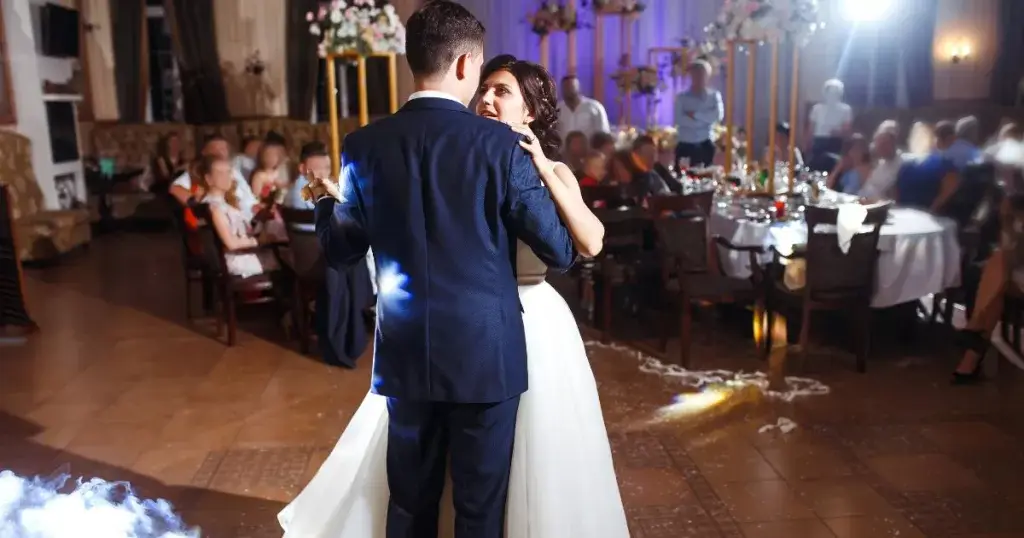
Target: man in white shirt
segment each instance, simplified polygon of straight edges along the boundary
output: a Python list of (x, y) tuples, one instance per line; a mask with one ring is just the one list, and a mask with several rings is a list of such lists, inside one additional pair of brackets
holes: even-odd
[(713, 162), (716, 148), (712, 140), (714, 126), (722, 121), (724, 114), (724, 106), (720, 93), (708, 85), (712, 69), (710, 64), (702, 59), (690, 63), (687, 70), (690, 80), (690, 88), (676, 95), (674, 106), (674, 119), (677, 130), (676, 164), (682, 168), (711, 166)]
[[(232, 168), (235, 182), (235, 193), (238, 200), (240, 210), (246, 217), (251, 219), (259, 202), (253, 193), (248, 182), (236, 168)], [(185, 171), (172, 182), (169, 192), (184, 206), (188, 206), (189, 200), (193, 198), (192, 181), (189, 171)], [(228, 142), (224, 137), (215, 134), (205, 138), (201, 151), (201, 155), (230, 159), (230, 147)]]
[(858, 194), (860, 197), (875, 200), (894, 199), (896, 183), (903, 161), (901, 153), (898, 148), (898, 124), (893, 120), (887, 120), (880, 124), (873, 137), (872, 149), (875, 159), (875, 164), (869, 176), (862, 186)]
[(567, 75), (561, 80), (562, 100), (558, 103), (559, 125), (559, 133), (563, 141), (572, 131), (579, 131), (585, 134), (590, 141), (596, 133), (610, 133), (610, 126), (606, 111), (603, 105), (596, 100), (583, 96), (580, 91), (580, 84), (578, 78), (574, 75)]
[(850, 133), (852, 125), (853, 113), (852, 108), (843, 101), (845, 85), (838, 79), (830, 79), (824, 83), (823, 92), (823, 101), (815, 104), (811, 109), (808, 120), (812, 137), (810, 167), (816, 170), (831, 171), (835, 164), (835, 156), (841, 153), (844, 140)]

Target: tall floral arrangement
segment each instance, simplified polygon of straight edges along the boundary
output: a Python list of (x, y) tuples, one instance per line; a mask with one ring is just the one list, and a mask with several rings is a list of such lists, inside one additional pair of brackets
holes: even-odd
[(708, 39), (702, 40), (697, 40), (689, 38), (683, 38), (678, 41), (685, 51), (676, 52), (672, 54), (670, 69), (670, 77), (675, 78), (684, 76), (690, 64), (698, 60), (703, 60), (709, 63), (714, 71), (719, 71), (724, 61), (722, 51), (714, 41)]
[(309, 32), (322, 40), (318, 47), (318, 52), (321, 57), (344, 52), (354, 52), (364, 55), (376, 53), (389, 53), (404, 54), (406, 42), (405, 28), (392, 5), (386, 0), (333, 0), (322, 3), (317, 11), (307, 13), (306, 19), (310, 23)]
[(531, 29), (536, 35), (544, 36), (557, 31), (572, 32), (582, 27), (577, 10), (551, 0), (543, 0), (536, 11), (527, 16), (527, 22), (531, 25)]
[(788, 39), (801, 46), (805, 45), (816, 31), (823, 27), (819, 14), (817, 0), (725, 0), (717, 18), (704, 29), (708, 35), (720, 47), (724, 49), (728, 41), (755, 42)]
[(593, 7), (595, 11), (606, 13), (620, 13), (626, 15), (638, 14), (646, 9), (646, 5), (638, 0), (593, 0)]
[(583, 27), (580, 21), (580, 13), (573, 8), (551, 0), (543, 0), (539, 8), (526, 16), (526, 22), (534, 33), (540, 36), (545, 36), (554, 32), (572, 32)]

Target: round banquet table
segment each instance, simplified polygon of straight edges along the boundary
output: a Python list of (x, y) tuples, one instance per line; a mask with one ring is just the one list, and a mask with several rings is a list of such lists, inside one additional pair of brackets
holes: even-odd
[[(951, 220), (911, 208), (892, 208), (887, 222), (880, 230), (878, 269), (876, 276), (876, 288), (872, 303), (873, 307), (882, 308), (917, 300), (960, 284), (960, 247), (958, 241), (956, 224)], [(710, 231), (727, 239), (736, 245), (759, 245), (764, 247), (805, 243), (807, 235), (806, 223), (795, 221), (768, 223), (752, 221), (721, 211), (711, 213)], [(739, 278), (747, 278), (751, 274), (748, 254), (719, 250), (725, 274)], [(766, 255), (764, 262), (770, 261), (770, 255)]]

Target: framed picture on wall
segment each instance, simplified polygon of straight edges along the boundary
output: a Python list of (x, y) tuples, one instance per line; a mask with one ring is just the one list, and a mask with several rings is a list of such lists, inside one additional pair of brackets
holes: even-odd
[(8, 125), (16, 123), (15, 104), (13, 98), (13, 91), (11, 85), (11, 80), (8, 50), (5, 32), (5, 25), (2, 10), (0, 10), (0, 125)]

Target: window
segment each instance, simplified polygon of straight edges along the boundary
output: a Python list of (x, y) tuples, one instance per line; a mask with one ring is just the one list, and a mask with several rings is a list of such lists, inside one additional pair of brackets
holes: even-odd
[(180, 95), (180, 84), (168, 22), (165, 16), (161, 0), (147, 0), (146, 16), (147, 26), (149, 63), (149, 109), (152, 122), (166, 122), (181, 121)]

